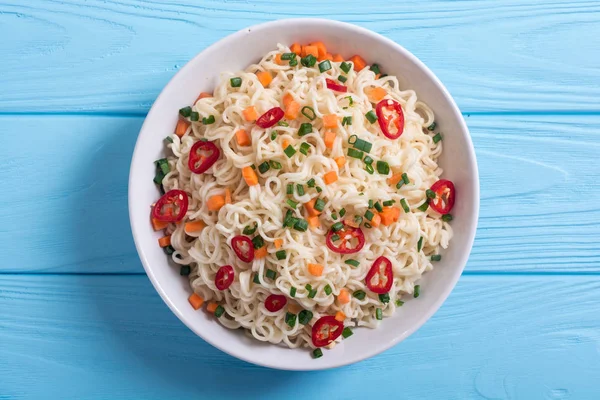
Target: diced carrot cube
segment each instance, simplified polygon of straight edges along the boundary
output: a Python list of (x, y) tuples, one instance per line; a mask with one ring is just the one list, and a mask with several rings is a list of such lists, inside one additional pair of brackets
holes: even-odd
[(337, 173), (334, 171), (330, 171), (323, 176), (323, 179), (326, 185), (332, 184), (333, 183), (337, 181), (338, 179)]
[(171, 243), (171, 235), (167, 235), (158, 239), (158, 244), (159, 242), (160, 247), (166, 247), (170, 245)]
[(181, 138), (187, 131), (191, 124), (189, 121), (183, 119), (179, 119), (176, 126), (175, 133), (177, 136)]
[(191, 305), (194, 309), (195, 310), (197, 310), (203, 306), (204, 300), (202, 297), (195, 293), (191, 293), (193, 294), (189, 296), (188, 300)]
[(260, 71), (255, 74), (261, 83), (264, 88), (268, 87), (271, 82), (272, 82), (273, 78), (270, 72), (264, 71)]
[(324, 268), (322, 265), (318, 264), (313, 264), (309, 263), (308, 266), (308, 271), (311, 275), (316, 276), (320, 276), (323, 274)]
[(242, 129), (239, 129), (236, 133), (236, 138), (238, 145), (243, 146), (249, 146), (251, 143), (251, 139), (249, 135), (246, 130)]
[(250, 122), (254, 121), (258, 118), (258, 114), (254, 106), (250, 106), (248, 107), (242, 111), (242, 113), (246, 121)]
[(335, 114), (328, 114), (323, 116), (323, 124), (325, 128), (336, 128), (338, 124), (338, 116)]
[(357, 72), (360, 71), (367, 66), (367, 64), (365, 60), (361, 57), (359, 55), (355, 55), (351, 57), (350, 57), (349, 61), (353, 62), (354, 66), (354, 68)]

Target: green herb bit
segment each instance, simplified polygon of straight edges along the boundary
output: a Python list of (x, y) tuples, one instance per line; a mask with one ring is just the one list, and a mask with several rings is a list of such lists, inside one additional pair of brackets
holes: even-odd
[(351, 328), (347, 327), (345, 327), (342, 332), (342, 337), (345, 339), (353, 335)]
[(331, 295), (332, 291), (332, 289), (330, 285), (328, 283), (324, 288), (324, 293), (325, 291), (326, 295)]
[(415, 285), (414, 290), (414, 295), (413, 293), (414, 298), (418, 298), (420, 295), (420, 285)]
[(365, 298), (366, 294), (364, 291), (360, 290), (353, 292), (353, 297), (358, 298), (356, 299), (363, 300)]
[(373, 110), (370, 110), (369, 112), (365, 114), (365, 116), (370, 123), (372, 124), (377, 121), (378, 118), (376, 114)]
[(315, 348), (317, 349), (313, 350), (312, 355), (314, 359), (317, 359), (323, 356), (323, 353), (321, 349), (319, 348)]
[(313, 108), (308, 106), (304, 106), (301, 111), (302, 114), (310, 120), (313, 121), (316, 119), (316, 114)]
[(346, 62), (342, 62), (340, 65), (340, 69), (347, 74), (351, 69), (353, 65)]
[(443, 216), (442, 214), (441, 220), (445, 222), (449, 222), (453, 220), (453, 216), (450, 214), (444, 214)]
[(442, 137), (440, 133), (437, 133), (433, 138), (433, 142), (437, 144), (438, 142), (442, 140)]
[(435, 121), (434, 122), (426, 128), (430, 131), (436, 130), (435, 129), (437, 125)]
[(294, 327), (296, 323), (297, 315), (289, 312), (287, 312), (285, 318), (285, 320), (286, 324), (292, 328)]
[(402, 207), (406, 214), (410, 212), (410, 208), (408, 204), (407, 203), (406, 199), (402, 198), (404, 199), (401, 199), (400, 203)]
[(376, 319), (378, 320), (382, 320), (383, 318), (382, 310), (381, 308), (377, 308), (376, 311)]
[(280, 250), (275, 253), (276, 257), (279, 260), (285, 260), (287, 255), (285, 250)]
[(296, 150), (290, 145), (288, 145), (284, 150), (284, 152), (288, 158), (294, 157), (293, 156), (296, 152)]
[(428, 201), (425, 201), (423, 204), (418, 207), (418, 210), (423, 211), (421, 212), (425, 212), (428, 209), (429, 205)]
[(327, 71), (331, 69), (332, 68), (331, 64), (329, 60), (325, 60), (318, 64), (319, 70), (322, 73)]
[(193, 109), (189, 106), (182, 108), (179, 110), (179, 114), (182, 116), (187, 118), (188, 117), (191, 115), (192, 110)]
[(235, 77), (230, 79), (230, 83), (231, 87), (241, 87), (242, 83), (242, 79), (239, 77)]
[(215, 310), (214, 314), (216, 318), (220, 318), (223, 314), (225, 311), (224, 306), (223, 308), (220, 304)]
[(422, 248), (423, 241), (423, 237), (421, 236), (419, 239), (418, 243), (417, 244), (417, 251), (420, 252)]
[(429, 189), (427, 189), (426, 192), (426, 197), (430, 199), (434, 199), (436, 198), (436, 194), (433, 190)]
[(311, 311), (307, 310), (302, 310), (298, 315), (298, 322), (303, 325), (307, 325), (311, 321), (313, 317), (313, 313)]
[(214, 115), (210, 115), (209, 117), (205, 117), (202, 119), (202, 123), (205, 125), (209, 125), (215, 123), (215, 119)]
[(266, 272), (266, 277), (273, 280), (275, 279), (277, 275), (276, 271), (269, 269), (267, 269)]
[(293, 287), (293, 285), (290, 289), (290, 297), (295, 297), (297, 291), (296, 287)]
[(385, 293), (383, 294), (379, 294), (378, 296), (380, 301), (385, 304), (388, 303), (389, 303), (390, 299), (389, 293)]
[(255, 233), (259, 224), (256, 223), (255, 222), (253, 227), (249, 226), (244, 227), (243, 232), (241, 232), (245, 235), (251, 235)]
[(347, 259), (349, 260), (345, 260), (345, 263), (354, 267), (358, 267), (360, 264), (360, 262), (356, 260), (352, 259)]
[(439, 254), (435, 254), (437, 255), (432, 255), (431, 257), (431, 261), (436, 262), (441, 260), (442, 256)]

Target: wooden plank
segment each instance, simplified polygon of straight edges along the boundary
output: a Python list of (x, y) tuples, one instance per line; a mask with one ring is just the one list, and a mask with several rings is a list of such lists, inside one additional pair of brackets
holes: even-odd
[(145, 113), (161, 89), (180, 67), (199, 51), (228, 34), (254, 24), (287, 17), (327, 17), (357, 24), (381, 33), (406, 47), (427, 63), (448, 87), (464, 111), (533, 110), (598, 110), (597, 98), (600, 94), (599, 46), (600, 28), (600, 5), (596, 0), (568, 2), (553, 0), (534, 2), (523, 0), (484, 1), (476, 0), (422, 2), (417, 0), (376, 2), (369, 5), (367, 13), (361, 0), (305, 1), (302, 6), (268, 0), (257, 2), (202, 0), (170, 0), (156, 1), (134, 0), (109, 1), (99, 0), (81, 1), (7, 0), (0, 6), (0, 36), (13, 39), (0, 41), (3, 61), (0, 65), (0, 111), (9, 112), (78, 111), (85, 110)]
[[(127, 207), (127, 183), (130, 159), (142, 119), (138, 117), (68, 117), (56, 116), (34, 117), (6, 117), (0, 117), (0, 135), (4, 138), (0, 153), (3, 163), (3, 198), (0, 202), (0, 217), (4, 224), (0, 231), (0, 253), (5, 256), (0, 264), (0, 272), (103, 273), (143, 272), (130, 235)], [(600, 207), (594, 200), (600, 193), (600, 186), (597, 180), (597, 155), (600, 150), (600, 135), (596, 129), (600, 121), (600, 116), (529, 116), (492, 117), (474, 116), (468, 119), (476, 147), (481, 178), (481, 214), (479, 228), (467, 272), (511, 271), (536, 271), (595, 272), (600, 269)], [(28, 136), (24, 143), (22, 131)]]
[(447, 302), (429, 322), (409, 339), (379, 356), (349, 367), (315, 373), (297, 373), (269, 370), (239, 361), (211, 347), (188, 330), (166, 307), (144, 276), (5, 276), (0, 277), (0, 397), (4, 399), (109, 398), (115, 399), (208, 398), (280, 399), (290, 397), (290, 391), (299, 389), (317, 399), (345, 398), (350, 399), (371, 398), (374, 392), (381, 398), (424, 398), (451, 399), (484, 398), (536, 399), (547, 398), (591, 399), (597, 396), (597, 378), (600, 374), (600, 320), (600, 277), (463, 277)]

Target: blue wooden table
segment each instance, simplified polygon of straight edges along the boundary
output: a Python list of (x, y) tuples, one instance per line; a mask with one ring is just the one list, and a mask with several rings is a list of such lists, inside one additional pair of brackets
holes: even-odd
[[(0, 399), (252, 399), (314, 398), (325, 399), (405, 398), (415, 399), (600, 399), (600, 36), (600, 2), (590, 1), (467, 0), (457, 1), (382, 0), (371, 5), (359, 0), (284, 2), (269, 0), (3, 0), (0, 5), (0, 181), (3, 191), (0, 210)], [(136, 137), (147, 110), (163, 86), (189, 58), (213, 42), (248, 25), (286, 17), (327, 17), (354, 23), (376, 31), (405, 46), (427, 64), (449, 88), (464, 113), (475, 144), (481, 176), (481, 216), (473, 253), (458, 286), (437, 314), (409, 339), (377, 357), (340, 369), (310, 373), (274, 371), (244, 363), (213, 348), (194, 335), (167, 309), (146, 278), (131, 238), (127, 209), (128, 167)]]

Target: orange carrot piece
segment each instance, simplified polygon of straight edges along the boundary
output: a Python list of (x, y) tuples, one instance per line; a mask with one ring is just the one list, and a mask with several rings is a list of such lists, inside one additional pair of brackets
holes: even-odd
[(354, 66), (354, 68), (357, 72), (360, 71), (367, 66), (367, 64), (365, 60), (361, 57), (359, 55), (355, 55), (351, 57), (350, 57), (349, 61), (353, 62)]
[(313, 264), (309, 263), (308, 266), (308, 271), (311, 275), (316, 276), (320, 276), (323, 274), (324, 268), (322, 265), (318, 264)]
[(201, 220), (195, 220), (197, 221), (193, 221), (185, 223), (184, 229), (186, 233), (191, 233), (201, 231), (207, 225)]
[(245, 109), (244, 109), (242, 113), (245, 119), (245, 120), (250, 122), (255, 121), (258, 117), (258, 116), (257, 112), (254, 106), (250, 106)]
[(186, 120), (182, 119), (179, 119), (176, 126), (175, 130), (175, 134), (179, 137), (181, 138), (187, 131), (191, 123)]
[(274, 241), (274, 245), (276, 249), (280, 249), (281, 248), (283, 244), (283, 240), (281, 239), (275, 239)]
[(282, 148), (285, 149), (289, 146), (290, 143), (289, 142), (287, 139), (284, 139), (282, 143)]
[(270, 72), (264, 71), (260, 71), (255, 74), (263, 86), (264, 87), (268, 87), (271, 82), (272, 82), (273, 78)]
[(169, 223), (165, 221), (161, 221), (155, 218), (151, 218), (152, 225), (154, 230), (157, 231), (167, 228)]
[(335, 315), (335, 319), (340, 322), (342, 322), (346, 319), (346, 315), (342, 311), (338, 311)]
[(310, 217), (311, 216), (319, 216), (322, 212), (315, 209), (314, 206), (316, 202), (316, 198), (313, 198), (308, 202), (304, 204), (304, 207), (307, 211)]
[(171, 235), (167, 235), (158, 239), (158, 244), (159, 242), (160, 247), (166, 247), (170, 245), (171, 243)]
[(343, 156), (341, 156), (334, 159), (334, 160), (336, 163), (339, 169), (340, 169), (345, 165), (346, 161), (345, 157)]
[(334, 171), (330, 171), (323, 176), (323, 179), (326, 185), (332, 184), (333, 183), (337, 181), (338, 179), (337, 173)]
[(284, 107), (286, 107), (294, 100), (293, 96), (289, 93), (287, 93), (283, 96), (282, 100)]
[(377, 74), (376, 73), (375, 79), (379, 79), (381, 77), (381, 73)]
[(319, 55), (318, 50), (319, 49), (315, 46), (308, 45), (303, 47), (303, 57), (305, 57), (309, 55), (309, 54), (315, 56), (313, 57), (318, 58)]
[(334, 114), (328, 114), (323, 116), (323, 124), (325, 128), (336, 128), (338, 124), (338, 116)]
[(258, 178), (256, 172), (249, 165), (248, 167), (244, 167), (242, 170), (242, 174), (245, 180), (249, 187), (250, 186), (257, 185), (258, 183)]
[(374, 87), (372, 88), (367, 88), (366, 87), (365, 92), (367, 96), (371, 102), (378, 102), (382, 100), (387, 94), (386, 90), (380, 87)]
[(251, 140), (246, 130), (242, 129), (239, 129), (236, 133), (236, 138), (238, 145), (243, 146), (248, 146), (251, 144)]
[(392, 211), (392, 208), (386, 208), (381, 212), (379, 214), (381, 219), (381, 223), (385, 226), (389, 226), (390, 225), (394, 222), (395, 212), (396, 211)]
[(207, 306), (207, 310), (208, 312), (213, 313), (215, 312), (218, 306), (218, 303), (214, 302), (210, 302)]
[(344, 60), (344, 59), (340, 54), (337, 54), (333, 55), (333, 61), (336, 62), (343, 62)]
[(209, 211), (217, 211), (226, 204), (225, 197), (226, 196), (220, 195), (214, 195), (208, 199), (207, 204)]
[(267, 249), (265, 245), (257, 250), (254, 251), (254, 258), (257, 259), (263, 258), (266, 257), (267, 253)]
[(373, 217), (370, 223), (373, 227), (378, 227), (381, 223), (381, 217), (377, 212)]
[(275, 63), (279, 65), (283, 65), (283, 60), (281, 58), (281, 54), (277, 54), (275, 57)]
[(402, 173), (395, 173), (397, 174), (393, 174), (390, 178), (387, 179), (388, 184), (392, 186), (393, 186), (397, 185), (402, 178)]
[(232, 203), (231, 190), (228, 188), (226, 188), (225, 191), (225, 202), (226, 204), (230, 204)]
[(285, 110), (285, 118), (288, 119), (293, 120), (297, 118), (300, 110), (300, 105), (299, 103), (295, 101), (291, 101), (288, 105)]
[(201, 92), (197, 98), (195, 102), (199, 101), (200, 99), (213, 97), (214, 96), (210, 93), (205, 92)]
[(317, 48), (317, 58), (324, 58), (327, 53), (327, 49), (323, 42), (319, 41), (309, 44), (311, 45), (309, 46), (313, 46)]
[(194, 309), (195, 310), (197, 310), (203, 306), (204, 300), (202, 297), (195, 293), (191, 293), (193, 294), (189, 296), (188, 300), (191, 305)]
[(336, 135), (334, 132), (330, 131), (326, 131), (324, 134), (324, 143), (327, 149), (332, 149), (335, 141)]
[(329, 53), (326, 54), (326, 55), (322, 57), (322, 61), (326, 60), (333, 61), (333, 56)]
[(350, 296), (348, 290), (344, 288), (342, 288), (337, 298), (340, 304), (347, 304), (349, 301), (350, 303)]
[(302, 51), (302, 47), (301, 45), (297, 43), (293, 43), (291, 47), (290, 46), (290, 51), (298, 55), (301, 55)]
[(307, 218), (309, 226), (312, 227), (316, 228), (316, 227), (320, 226), (320, 221), (318, 216), (311, 216)]

